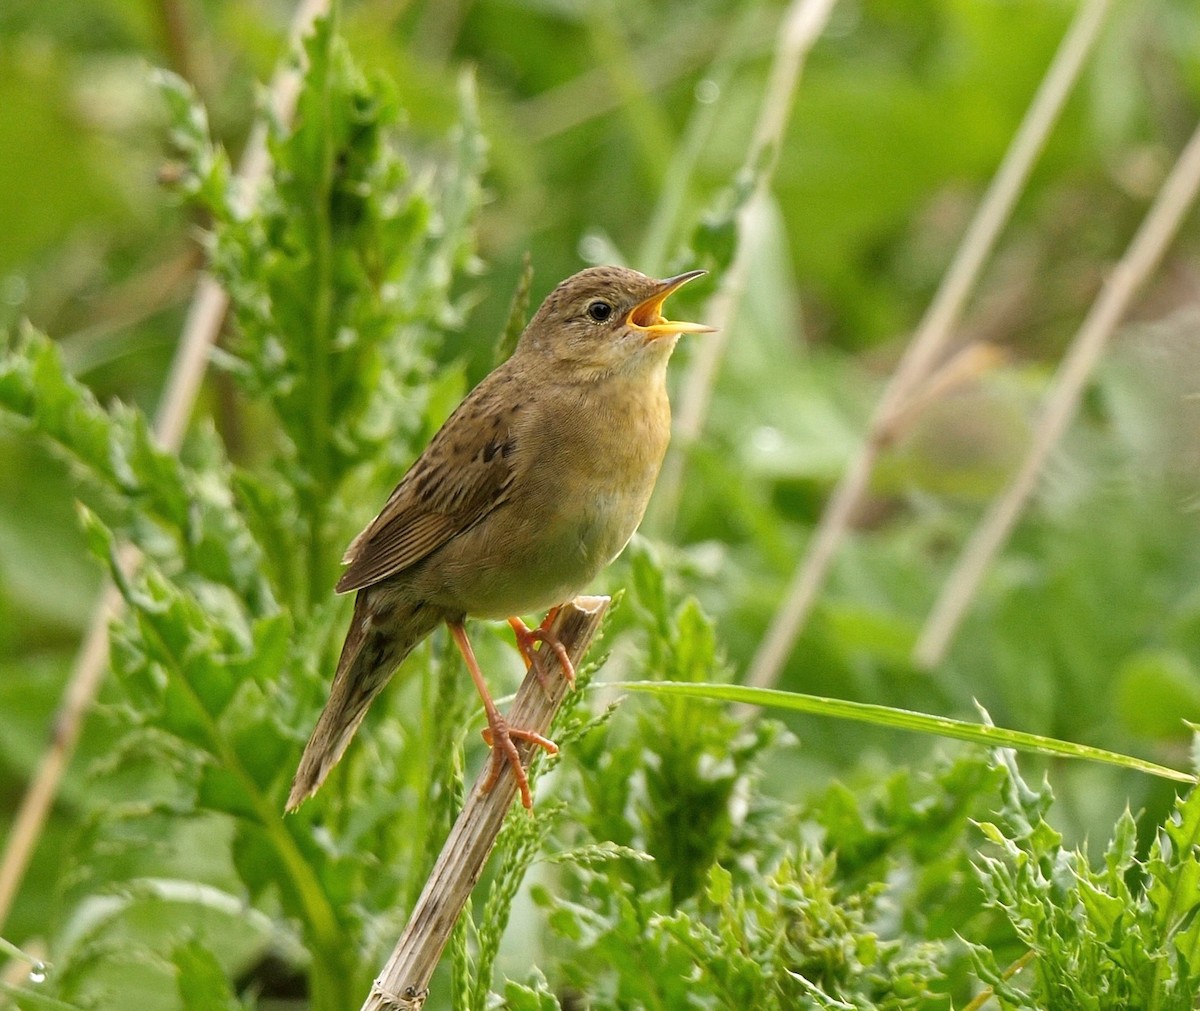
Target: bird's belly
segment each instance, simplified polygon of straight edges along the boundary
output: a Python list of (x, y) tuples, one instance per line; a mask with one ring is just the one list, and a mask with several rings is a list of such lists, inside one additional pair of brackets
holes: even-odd
[[(640, 521), (649, 493), (607, 490), (593, 494), (585, 501), (563, 497), (565, 507), (541, 516), (516, 517), (516, 522), (507, 525), (504, 542), (480, 543), (472, 552), (464, 543), (464, 565), (440, 565), (445, 583), (432, 597), (476, 617), (493, 618), (532, 614), (574, 598), (624, 548)], [(491, 524), (480, 524), (480, 539), (487, 538)], [(470, 533), (455, 540), (470, 541)]]

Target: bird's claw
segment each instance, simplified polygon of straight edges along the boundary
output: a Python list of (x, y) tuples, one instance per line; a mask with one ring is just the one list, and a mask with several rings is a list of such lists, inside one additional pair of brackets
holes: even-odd
[(523, 805), (528, 810), (532, 810), (532, 797), (526, 771), (513, 739), (526, 741), (541, 747), (549, 754), (558, 754), (558, 747), (553, 741), (534, 731), (509, 727), (505, 720), (497, 716), (482, 732), (483, 739), (493, 751), (490, 770), (482, 786), (483, 791), (490, 791), (498, 781), (505, 758), (512, 767)]
[(550, 610), (542, 624), (535, 629), (531, 629), (518, 617), (510, 617), (508, 621), (514, 632), (518, 650), (525, 662), (527, 670), (533, 669), (547, 697), (552, 697), (552, 686), (546, 674), (539, 668), (534, 667), (534, 644), (541, 642), (553, 651), (560, 664), (564, 676), (573, 689), (575, 685), (575, 669), (565, 647), (561, 641), (551, 634), (550, 628), (560, 608), (556, 607)]

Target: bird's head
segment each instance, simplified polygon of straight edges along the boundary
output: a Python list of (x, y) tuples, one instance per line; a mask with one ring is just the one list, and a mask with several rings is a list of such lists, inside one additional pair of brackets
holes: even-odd
[(713, 332), (714, 328), (702, 324), (668, 320), (661, 311), (667, 296), (705, 272), (698, 269), (659, 281), (630, 269), (613, 266), (599, 266), (586, 269), (564, 280), (547, 296), (522, 336), (519, 351), (544, 357), (565, 368), (572, 368), (584, 378), (663, 367), (681, 334)]

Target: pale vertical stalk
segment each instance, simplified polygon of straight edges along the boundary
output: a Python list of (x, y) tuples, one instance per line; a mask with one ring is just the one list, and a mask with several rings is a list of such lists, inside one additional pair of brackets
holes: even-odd
[(1110, 0), (1083, 0), (963, 238), (931, 304), (876, 406), (864, 441), (833, 492), (819, 522), (808, 551), (796, 571), (748, 670), (747, 684), (764, 687), (774, 684), (807, 620), (836, 553), (865, 494), (878, 454), (892, 437), (895, 418), (904, 413), (911, 397), (917, 394), (949, 342), (969, 294), (1011, 211), (1098, 35)]
[[(0, 929), (5, 923), (78, 741), (84, 718), (101, 684), (108, 659), (108, 626), (121, 609), (121, 599), (114, 586), (106, 584), (75, 662), (54, 721), (50, 740), (19, 807), (0, 864)], [(158, 445), (169, 450), (179, 449), (207, 366), (209, 349), (219, 334), (229, 303), (228, 295), (210, 275), (202, 275), (181, 332), (180, 341), (155, 419), (154, 432)], [(261, 117), (251, 134), (238, 167), (236, 197), (242, 211), (248, 210), (269, 167), (266, 120)], [(290, 68), (278, 71), (270, 87), (270, 115), (282, 123), (292, 117), (300, 86), (300, 72)], [(327, 9), (329, 0), (302, 0), (295, 13), (289, 34), (293, 47)], [(119, 552), (119, 563), (124, 569), (136, 563), (137, 551), (125, 544)]]
[[(398, 942), (362, 1005), (362, 1011), (416, 1011), (424, 1005), (429, 993), (429, 985), (443, 950), (480, 877), (518, 789), (512, 767), (505, 763), (498, 779), (491, 785), (491, 757), (476, 781), (446, 839)], [(508, 720), (510, 725), (545, 735), (571, 687), (553, 650), (539, 649), (514, 701)], [(579, 597), (559, 609), (550, 634), (564, 646), (573, 666), (578, 669), (599, 627), (610, 600), (606, 597)], [(523, 765), (527, 766), (538, 748), (526, 740), (516, 743)]]
[(1076, 335), (1058, 371), (1037, 424), (1029, 450), (1013, 480), (993, 504), (971, 538), (947, 580), (915, 646), (914, 659), (921, 666), (932, 667), (941, 661), (981, 582), (983, 575), (1007, 538), (1035, 488), (1037, 479), (1050, 453), (1057, 446), (1076, 413), (1084, 388), (1102, 355), (1107, 342), (1135, 296), (1160, 261), (1200, 190), (1200, 126), (1196, 129), (1164, 183), (1128, 249), (1110, 275)]
[(697, 343), (697, 350), (683, 381), (673, 438), (673, 447), (660, 474), (650, 525), (661, 529), (673, 523), (678, 509), (688, 454), (704, 428), (729, 329), (745, 290), (749, 263), (775, 168), (806, 56), (825, 27), (835, 0), (793, 0), (785, 15), (778, 46), (750, 150), (742, 171), (756, 175), (756, 189), (739, 211), (737, 222), (738, 244), (734, 259), (722, 278), (708, 317), (718, 331)]

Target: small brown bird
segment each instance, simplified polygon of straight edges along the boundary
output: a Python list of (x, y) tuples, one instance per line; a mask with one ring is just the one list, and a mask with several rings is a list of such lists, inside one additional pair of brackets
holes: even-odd
[(624, 548), (643, 516), (670, 438), (670, 411), (665, 382), (667, 362), (681, 333), (712, 331), (705, 325), (665, 320), (660, 310), (668, 296), (703, 270), (657, 281), (630, 269), (609, 266), (588, 268), (563, 281), (545, 300), (524, 331), (512, 356), (483, 380), (456, 409), (398, 485), (378, 516), (349, 544), (337, 592), (359, 591), (331, 692), (303, 754), (286, 806), (291, 811), (316, 790), (345, 750), (369, 706), (410, 651), (440, 623), (446, 622), (481, 696), (489, 726), (484, 736), (493, 747), (493, 784), (505, 758), (512, 764), (526, 808), (532, 807), (528, 783), (512, 739), (529, 740), (552, 752), (555, 744), (540, 735), (507, 725), (489, 694), (463, 627), (466, 617), (508, 618), (527, 664), (533, 644), (541, 640), (557, 654), (569, 679), (574, 677), (564, 648), (548, 636), (549, 620), (533, 631), (516, 616), (555, 607), (573, 598)]

